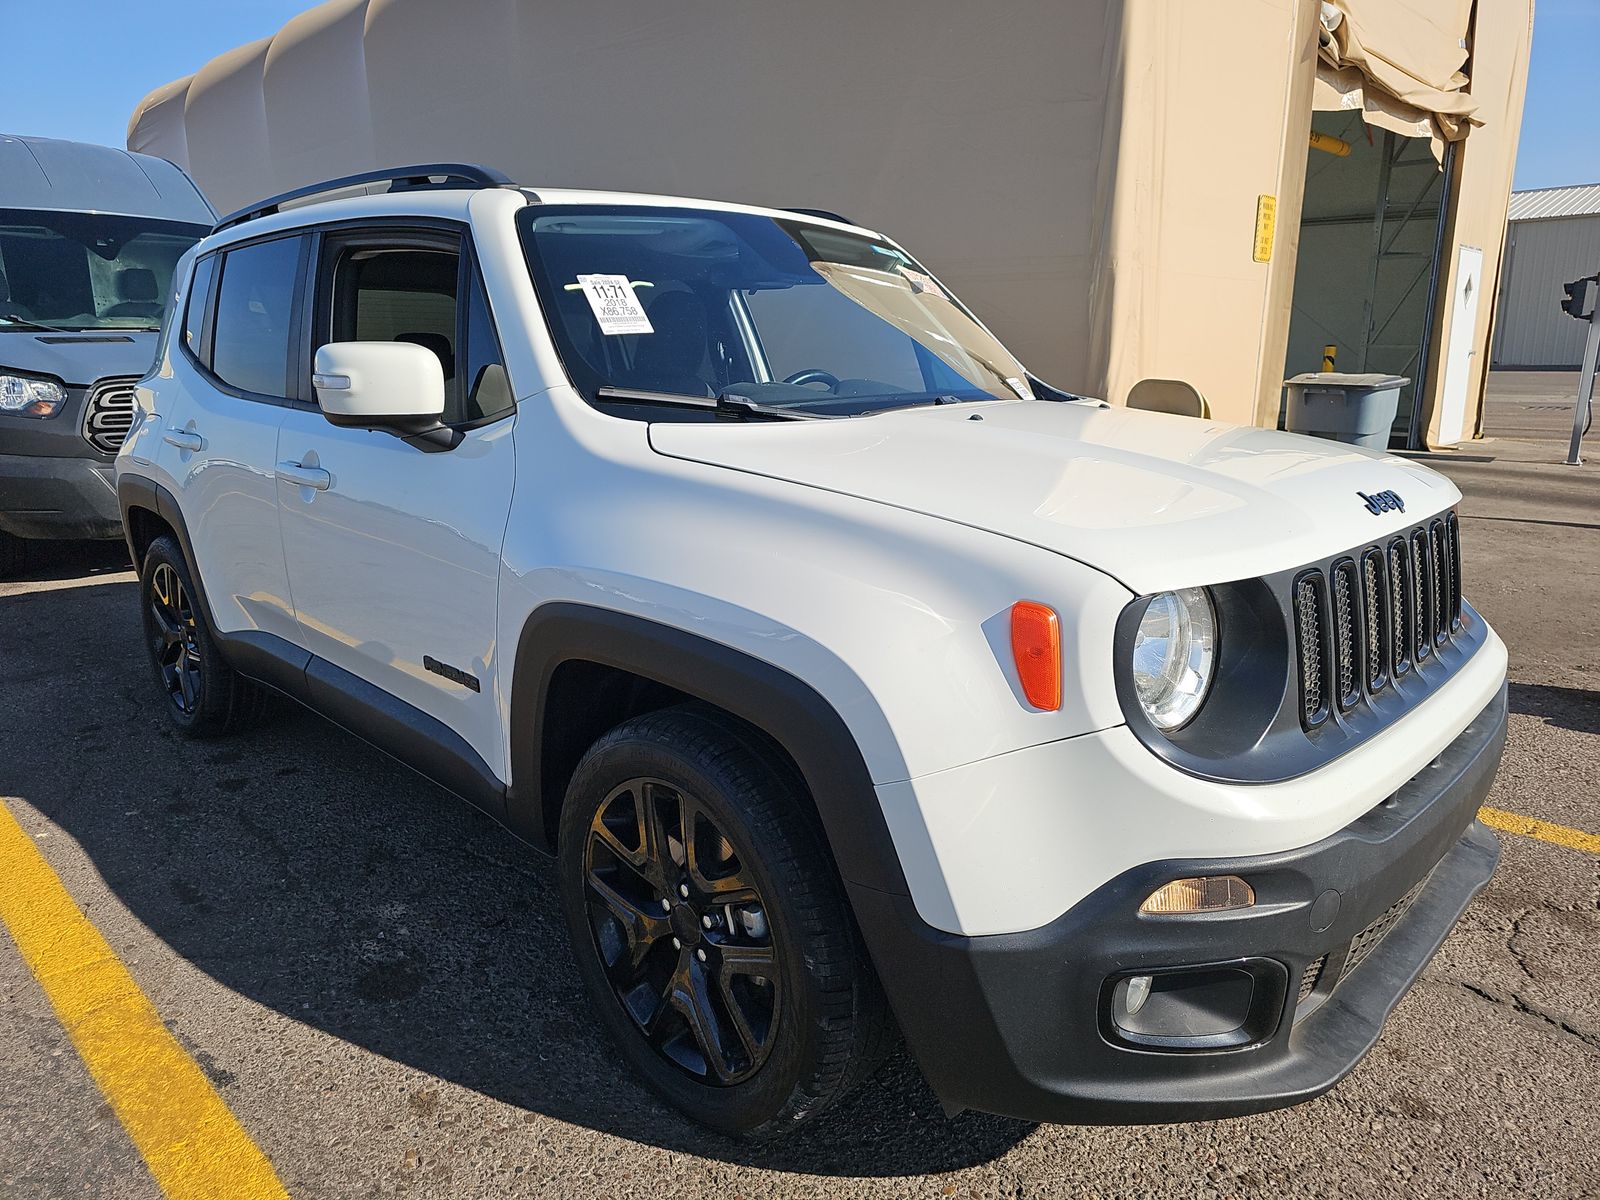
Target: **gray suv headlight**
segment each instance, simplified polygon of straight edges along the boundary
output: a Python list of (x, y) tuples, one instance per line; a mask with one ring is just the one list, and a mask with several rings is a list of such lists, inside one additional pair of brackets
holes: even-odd
[(0, 371), (0, 413), (36, 417), (48, 417), (60, 408), (66, 398), (65, 388), (56, 380)]
[(1183, 726), (1199, 711), (1213, 677), (1216, 652), (1216, 619), (1212, 603), (1204, 588), (1188, 588), (1155, 595), (1144, 609), (1135, 637), (1132, 658), (1132, 674), (1137, 697), (1148, 719), (1163, 732), (1171, 732)]

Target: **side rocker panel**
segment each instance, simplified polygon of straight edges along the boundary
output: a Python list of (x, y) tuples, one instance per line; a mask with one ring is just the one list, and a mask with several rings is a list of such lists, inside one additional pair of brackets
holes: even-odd
[(138, 565), (131, 510), (142, 509), (160, 518), (175, 533), (219, 649), (235, 670), (282, 693), (498, 819), (504, 819), (504, 785), (462, 736), (430, 715), (386, 693), (374, 685), (280, 637), (259, 631), (218, 633), (184, 520), (174, 498), (162, 486), (126, 472), (118, 482), (118, 495), (131, 556)]

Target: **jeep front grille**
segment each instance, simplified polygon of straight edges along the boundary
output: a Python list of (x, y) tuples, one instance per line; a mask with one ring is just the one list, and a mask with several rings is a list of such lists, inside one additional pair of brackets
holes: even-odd
[(1375, 693), (1382, 688), (1386, 680), (1384, 631), (1390, 618), (1385, 592), (1384, 560), (1382, 552), (1374, 548), (1366, 551), (1362, 557), (1364, 630), (1365, 676), (1368, 690)]
[(1428, 617), (1433, 605), (1433, 574), (1425, 532), (1418, 528), (1409, 537), (1410, 570), (1414, 585), (1409, 597), (1412, 632), (1413, 661), (1422, 663), (1432, 652), (1432, 640)]
[(83, 435), (95, 449), (107, 454), (114, 454), (122, 445), (131, 429), (136, 411), (135, 379), (104, 379), (95, 384), (91, 391), (85, 410), (82, 428)]
[(1397, 679), (1410, 669), (1410, 660), (1407, 650), (1407, 639), (1409, 594), (1412, 588), (1408, 575), (1406, 555), (1401, 541), (1397, 540), (1388, 545), (1386, 556), (1390, 602), (1390, 636), (1393, 674)]
[(1290, 596), (1303, 725), (1310, 729), (1320, 725), (1331, 712), (1345, 713), (1434, 657), (1461, 628), (1460, 550), (1457, 519), (1454, 514), (1420, 525), (1382, 546), (1364, 547), (1322, 569), (1304, 571), (1294, 579)]
[(1295, 582), (1293, 598), (1296, 638), (1299, 649), (1302, 707), (1302, 719), (1308, 726), (1318, 723), (1325, 714), (1325, 652), (1322, 617), (1321, 574), (1312, 571)]
[(1360, 645), (1355, 636), (1356, 608), (1355, 565), (1347, 559), (1332, 568), (1332, 592), (1334, 679), (1340, 709), (1348, 709), (1361, 698), (1361, 667), (1358, 660)]
[(1446, 543), (1449, 560), (1448, 582), (1449, 590), (1447, 614), (1451, 631), (1459, 628), (1461, 615), (1461, 580), (1459, 556), (1459, 529), (1456, 513), (1450, 512), (1446, 520)]

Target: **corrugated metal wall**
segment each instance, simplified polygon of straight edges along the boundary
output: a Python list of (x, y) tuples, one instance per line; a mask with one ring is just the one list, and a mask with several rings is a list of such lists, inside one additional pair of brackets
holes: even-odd
[(1516, 221), (1509, 223), (1501, 289), (1495, 321), (1492, 365), (1496, 368), (1539, 367), (1579, 368), (1589, 326), (1568, 316), (1559, 308), (1564, 283), (1600, 270), (1600, 213), (1574, 217)]

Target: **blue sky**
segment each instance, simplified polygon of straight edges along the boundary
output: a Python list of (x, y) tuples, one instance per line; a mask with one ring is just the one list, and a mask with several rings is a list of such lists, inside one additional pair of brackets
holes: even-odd
[(1518, 190), (1571, 184), (1600, 182), (1600, 110), (1596, 110), (1595, 65), (1600, 52), (1600, 0), (1535, 0), (1535, 23), (1527, 95), (1514, 184)]
[[(6, 87), (0, 105), (0, 127), (3, 131), (122, 145), (131, 110), (149, 90), (189, 72), (220, 52), (274, 32), (291, 16), (313, 5), (299, 0), (0, 0), (0, 28), (5, 29)], [(1600, 181), (1600, 114), (1594, 109), (1594, 63), (1600, 51), (1600, 0), (1536, 0), (1534, 46), (1515, 184), (1518, 189)]]

